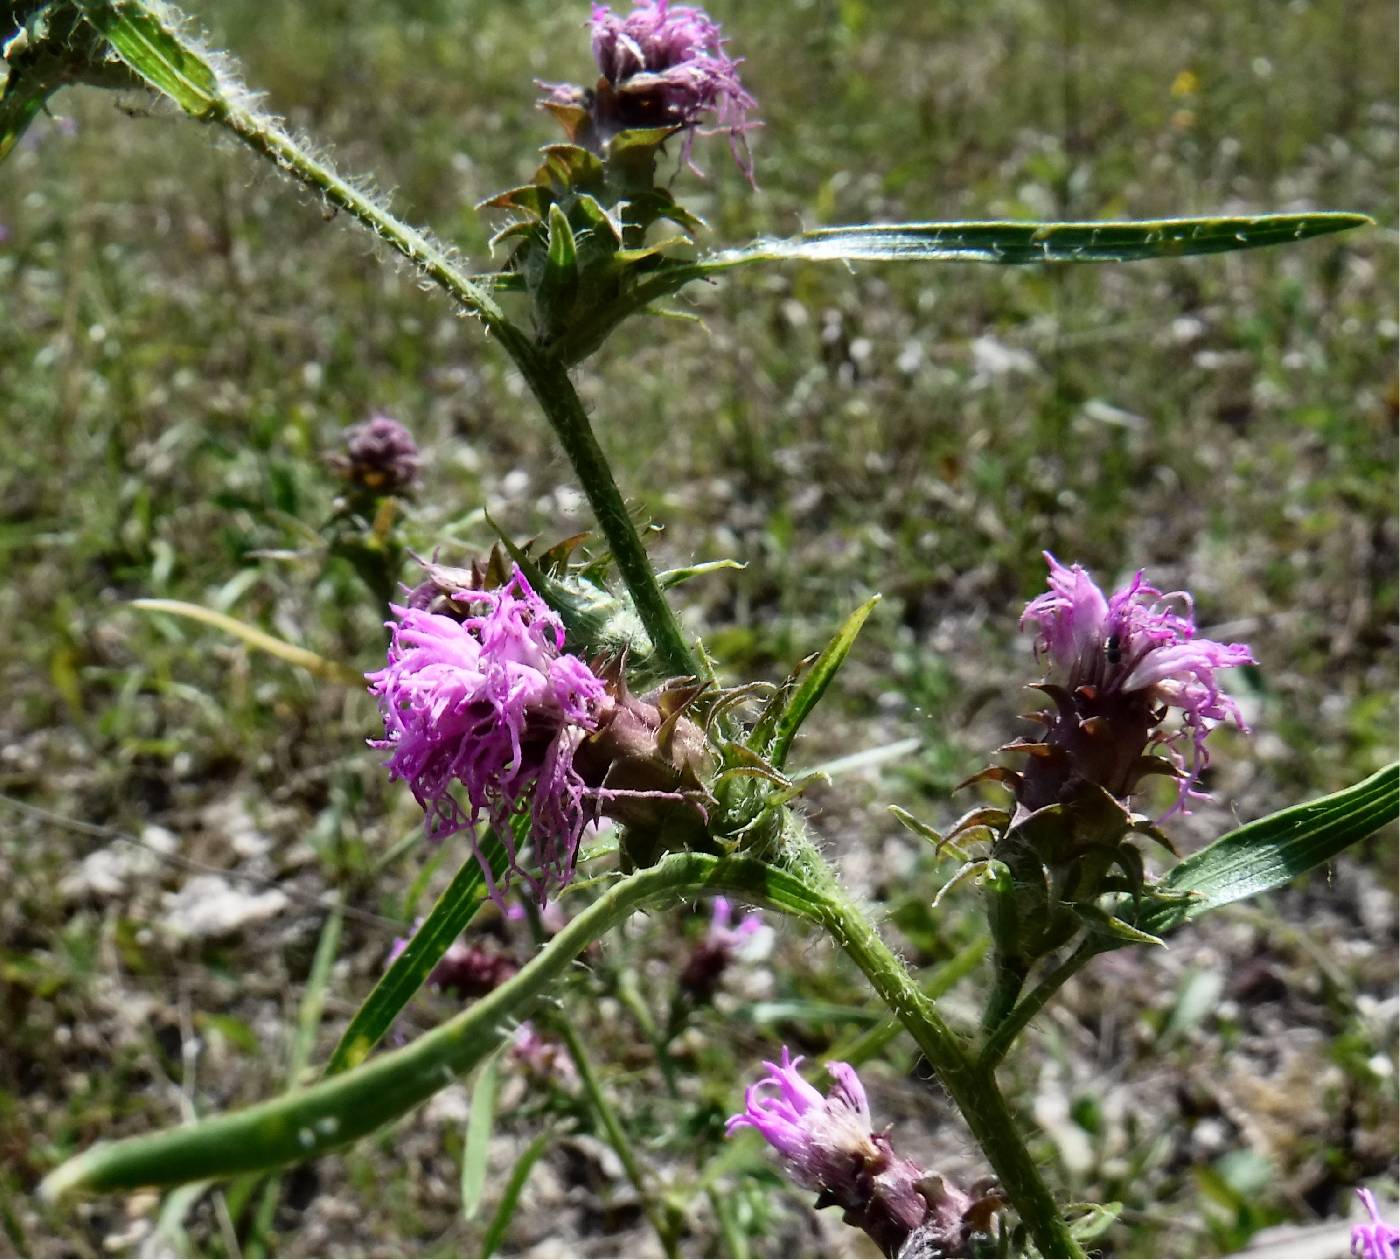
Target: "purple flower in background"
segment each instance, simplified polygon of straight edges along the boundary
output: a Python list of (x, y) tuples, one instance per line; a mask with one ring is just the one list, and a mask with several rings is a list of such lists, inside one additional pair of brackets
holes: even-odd
[[(535, 593), (517, 567), (509, 584), (496, 590), (460, 591), (453, 598), (466, 606), (485, 604), (487, 611), (458, 620), (445, 615), (395, 606), (387, 667), (367, 677), (385, 720), (385, 737), (373, 745), (392, 750), (387, 764), (393, 778), (407, 781), (425, 812), (428, 834), (436, 840), (466, 830), (486, 874), (491, 894), (501, 905), (511, 872), (524, 879), (538, 902), (571, 879), (579, 840), (588, 817), (589, 789), (572, 764), (579, 742), (597, 727), (597, 715), (606, 698), (605, 684), (579, 658), (562, 652), (564, 633), (560, 620)], [(498, 886), (477, 844), (477, 827), (484, 818), (495, 830), (510, 856), (507, 876)], [(521, 867), (510, 819), (528, 804), (536, 874)]]
[[(1049, 729), (1026, 775), (1031, 809), (1055, 800), (1068, 775), (1098, 783), (1119, 798), (1129, 795), (1144, 772), (1142, 753), (1150, 744), (1162, 748), (1181, 780), (1178, 809), (1186, 805), (1210, 759), (1204, 743), (1215, 724), (1227, 720), (1246, 730), (1237, 703), (1221, 689), (1216, 677), (1218, 670), (1255, 663), (1250, 648), (1196, 637), (1192, 600), (1186, 592), (1161, 593), (1139, 571), (1130, 583), (1107, 597), (1080, 565), (1064, 566), (1047, 552), (1050, 590), (1028, 603), (1020, 624), (1036, 628), (1035, 654), (1049, 662), (1050, 676), (1042, 688), (1056, 703), (1057, 712), (1046, 719)], [(1179, 710), (1183, 729), (1169, 733), (1157, 729), (1169, 708)], [(1189, 765), (1176, 746), (1185, 740), (1191, 745)]]
[(510, 1045), (510, 1056), (528, 1075), (551, 1084), (568, 1088), (578, 1083), (577, 1068), (562, 1045), (541, 1035), (531, 1022), (525, 1020), (516, 1030)]
[(679, 981), (682, 989), (697, 1001), (706, 1002), (712, 1000), (724, 971), (742, 948), (764, 929), (761, 916), (755, 912), (747, 914), (736, 926), (731, 926), (734, 910), (727, 898), (720, 896), (713, 899), (711, 919), (705, 936), (694, 949), (681, 971)]
[[(937, 1207), (920, 1190), (927, 1179), (922, 1169), (894, 1152), (887, 1134), (874, 1132), (867, 1097), (858, 1075), (849, 1064), (834, 1062), (826, 1065), (835, 1085), (826, 1097), (798, 1073), (802, 1058), (792, 1059), (784, 1046), (779, 1063), (765, 1062), (769, 1074), (745, 1090), (745, 1109), (728, 1120), (725, 1133), (731, 1135), (744, 1126), (756, 1128), (781, 1157), (795, 1183), (818, 1194), (817, 1207), (838, 1205), (845, 1209), (845, 1220), (864, 1229), (888, 1255), (898, 1255), (911, 1233), (928, 1225)], [(945, 1207), (959, 1226), (970, 1199), (952, 1191), (938, 1178), (941, 1193), (949, 1193)]]
[(762, 918), (757, 912), (749, 912), (736, 926), (732, 926), (733, 908), (729, 900), (721, 895), (713, 898), (711, 918), (705, 941), (709, 947), (734, 952), (763, 927)]
[[(592, 50), (603, 79), (595, 92), (584, 92), (569, 84), (549, 85), (555, 104), (582, 104), (592, 116), (596, 140), (600, 142), (625, 129), (676, 128), (685, 129), (684, 158), (689, 163), (695, 134), (728, 133), (735, 160), (752, 184), (753, 168), (745, 134), (758, 124), (748, 118), (756, 103), (740, 81), (737, 61), (725, 52), (720, 26), (698, 7), (670, 4), (668, 0), (639, 0), (626, 17), (615, 14), (609, 6), (595, 3), (592, 9)], [(712, 116), (713, 127), (701, 127)]]
[(419, 468), (419, 452), (411, 433), (398, 421), (384, 415), (375, 415), (365, 422), (346, 430), (344, 452), (332, 460), (341, 475), (358, 487), (379, 495), (402, 494), (412, 486)]
[(1364, 1188), (1359, 1188), (1356, 1192), (1371, 1218), (1369, 1224), (1359, 1224), (1353, 1227), (1351, 1235), (1351, 1254), (1363, 1260), (1397, 1260), (1397, 1245), (1400, 1241), (1400, 1230), (1388, 1224), (1381, 1216), (1373, 1194)]

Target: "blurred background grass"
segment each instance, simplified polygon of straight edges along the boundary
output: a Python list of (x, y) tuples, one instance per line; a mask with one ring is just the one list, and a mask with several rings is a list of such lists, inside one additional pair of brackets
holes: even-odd
[[(684, 605), (731, 680), (779, 677), (871, 589), (887, 595), (799, 754), (806, 764), (917, 735), (920, 749), (889, 768), (841, 780), (814, 799), (815, 822), (856, 887), (888, 907), (913, 962), (932, 966), (976, 938), (974, 900), (928, 912), (940, 872), (881, 808), (896, 801), (939, 826), (967, 806), (947, 792), (1015, 732), (1030, 660), (1014, 619), (1043, 580), (1043, 547), (1111, 581), (1144, 564), (1163, 588), (1190, 587), (1212, 636), (1249, 641), (1262, 664), (1239, 681), (1255, 735), (1219, 735), (1213, 803), (1173, 827), (1188, 848), (1242, 819), (1355, 780), (1394, 755), (1396, 713), (1395, 10), (1385, 3), (807, 2), (714, 4), (763, 109), (755, 196), (714, 141), (699, 151), (709, 179), (676, 182), (722, 243), (842, 221), (972, 217), (1099, 217), (1328, 208), (1369, 212), (1379, 227), (1282, 251), (1104, 269), (787, 268), (731, 278), (681, 304), (704, 324), (650, 319), (626, 327), (579, 377), (624, 491), (666, 528), (654, 545), (661, 565), (732, 556), (749, 566), (693, 583)], [(348, 922), (321, 1035), (329, 1043), (382, 966), (394, 923), (410, 920), (459, 856), (383, 858), (417, 817), (364, 748), (373, 705), (195, 629), (127, 609), (138, 595), (205, 602), (364, 668), (377, 660), (381, 614), (318, 542), (336, 488), (323, 454), (373, 408), (407, 422), (428, 455), (413, 537), (455, 563), (490, 543), (482, 507), (520, 538), (586, 529), (586, 510), (520, 384), (474, 326), (234, 145), (138, 97), (66, 91), (0, 171), (0, 611), (12, 639), (0, 670), (0, 791), (82, 820), (142, 834), (155, 848), (265, 883), (264, 921), (180, 926), (194, 874), (137, 850), (2, 811), (0, 1196), (36, 1251), (87, 1253), (167, 1246), (147, 1197), (40, 1216), (25, 1194), (53, 1163), (86, 1142), (272, 1093), (331, 890), (386, 922)], [(1395, 1174), (1395, 858), (1393, 833), (1285, 894), (1156, 955), (1105, 958), (1035, 1030), (1007, 1076), (1067, 1192), (1129, 1205), (1104, 1245), (1114, 1254), (1220, 1254), (1270, 1224), (1340, 1213), (1352, 1182)], [(324, 0), (283, 7), (233, 0), (197, 13), (275, 109), (484, 266), (489, 231), (473, 204), (530, 176), (537, 146), (555, 139), (530, 82), (590, 77), (582, 5)], [(200, 1251), (455, 1253), (477, 1245), (455, 1195), (461, 1127), (447, 1103), (385, 1138), (287, 1179), (278, 1212), (256, 1227), (216, 1195), (194, 1204), (185, 1240)], [(759, 1057), (784, 1038), (821, 1057), (841, 1027), (755, 1017), (737, 996), (690, 1035), (684, 1103), (657, 1103), (655, 1068), (606, 973), (669, 984), (681, 915), (619, 938), (575, 996), (633, 1128), (663, 1176), (685, 1181)], [(623, 1251), (652, 1245), (599, 1154), (553, 1154), (506, 1252)], [(908, 1048), (896, 1041), (877, 1070), (877, 1106), (905, 1144), (947, 1169), (981, 1171)], [(861, 1247), (754, 1174), (723, 1182), (756, 1255)], [(782, 930), (774, 962), (746, 979), (769, 997), (858, 1004), (859, 988), (826, 950)], [(522, 1113), (500, 1127), (502, 1168), (544, 1120)], [(687, 1248), (730, 1248), (702, 1201)]]

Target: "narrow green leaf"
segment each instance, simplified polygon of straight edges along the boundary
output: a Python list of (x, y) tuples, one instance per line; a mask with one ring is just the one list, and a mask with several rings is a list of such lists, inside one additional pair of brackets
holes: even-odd
[(289, 1055), (288, 1080), (293, 1087), (299, 1082), (311, 1061), (322, 1018), (332, 970), (337, 954), (344, 915), (341, 895), (338, 891), (334, 895), (335, 903), (323, 926), (298, 1012), (297, 1023)]
[(131, 600), (131, 607), (144, 611), (165, 613), (213, 626), (257, 649), (328, 680), (359, 688), (365, 684), (363, 675), (350, 667), (278, 638), (231, 616), (197, 604), (177, 600), (152, 598)]
[(169, 97), (186, 112), (198, 118), (209, 118), (226, 108), (216, 74), (198, 51), (163, 22), (152, 7), (143, 0), (82, 0), (81, 8), (85, 17), (107, 40), (117, 57), (154, 89)]
[(1161, 935), (1208, 911), (1283, 886), (1297, 876), (1325, 862), (1396, 818), (1400, 808), (1400, 767), (1393, 763), (1357, 784), (1325, 797), (1275, 813), (1232, 831), (1175, 866), (1162, 883), (1164, 892), (1193, 895), (1187, 900), (1154, 906), (1138, 926)]
[[(457, 939), (488, 897), (488, 889), (483, 869), (475, 855), (470, 853), (411, 940), (385, 972), (349, 1024), (325, 1069), (328, 1077), (363, 1063), (405, 1006), (420, 989), (452, 943)], [(498, 878), (506, 868), (506, 852), (494, 831), (487, 832), (480, 843), (482, 852), (491, 864), (493, 877)]]
[(490, 1057), (481, 1068), (471, 1093), (461, 1166), (461, 1197), (463, 1218), (471, 1222), (479, 1211), (486, 1186), (490, 1142), (493, 1130), (499, 1079), (500, 1058), (498, 1054)]
[(845, 226), (812, 230), (792, 239), (756, 241), (746, 246), (701, 257), (696, 264), (708, 272), (756, 263), (789, 260), (818, 261), (966, 261), (999, 264), (1124, 262), (1227, 252), (1288, 243), (1372, 224), (1367, 215), (1323, 212), (1318, 213), (1182, 218), (1142, 221), (1062, 222), (947, 222)]
[(1128, 943), (1164, 946), (1165, 942), (1158, 937), (1131, 925), (1094, 904), (1077, 904), (1072, 907), (1075, 913), (1085, 924), (1092, 933)]
[(747, 564), (731, 559), (720, 559), (662, 571), (657, 574), (657, 583), (665, 591), (692, 578), (724, 570), (744, 570)]
[(854, 225), (817, 229), (789, 239), (761, 239), (739, 247), (661, 265), (613, 302), (576, 323), (553, 347), (565, 362), (576, 363), (591, 354), (624, 319), (681, 289), (692, 281), (753, 264), (793, 261), (832, 262), (876, 261), (1017, 264), (1042, 263), (1067, 264), (1126, 262), (1226, 252), (1288, 243), (1373, 224), (1368, 216), (1353, 213), (1320, 212), (1227, 217), (1223, 216), (1134, 221), (1070, 222), (961, 221), (877, 225)]
[(398, 1118), (477, 1065), (501, 1043), (513, 1021), (526, 1017), (590, 943), (643, 907), (721, 891), (735, 893), (761, 906), (825, 922), (828, 905), (796, 877), (754, 860), (678, 852), (615, 883), (570, 922), (514, 977), (449, 1021), (405, 1046), (376, 1057), (355, 1068), (257, 1105), (144, 1136), (97, 1144), (51, 1171), (40, 1191), (50, 1201), (72, 1194), (91, 1194), (150, 1185), (168, 1185), (270, 1169), (310, 1159), (362, 1137)]
[(793, 740), (804, 721), (818, 702), (849, 653), (864, 623), (881, 598), (878, 594), (871, 597), (849, 616), (798, 684), (778, 720), (769, 757), (773, 766), (781, 769), (787, 758)]
[(0, 94), (0, 161), (9, 154), (42, 108), (57, 85), (39, 80), (33, 76), (12, 71)]
[(532, 1169), (557, 1137), (551, 1130), (538, 1135), (529, 1145), (516, 1162), (505, 1185), (501, 1200), (484, 1235), (480, 1250), (483, 1260), (488, 1260), (500, 1249)]

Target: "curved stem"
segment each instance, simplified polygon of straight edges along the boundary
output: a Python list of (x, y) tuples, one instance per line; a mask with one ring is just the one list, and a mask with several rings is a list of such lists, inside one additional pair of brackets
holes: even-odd
[(1017, 1036), (1066, 982), (1089, 961), (1103, 951), (1103, 947), (1092, 937), (1087, 939), (1057, 967), (1048, 974), (1032, 992), (994, 1023), (988, 1025), (989, 1035), (983, 1045), (978, 1058), (978, 1065), (990, 1072), (1002, 1060)]
[(402, 1048), (380, 1056), (356, 1068), (257, 1105), (156, 1134), (97, 1144), (61, 1165), (46, 1178), (41, 1192), (50, 1199), (69, 1193), (93, 1193), (149, 1185), (170, 1185), (272, 1168), (309, 1159), (368, 1134), (399, 1117), (481, 1062), (532, 1009), (590, 943), (645, 905), (709, 892), (734, 891), (779, 911), (812, 918), (812, 902), (798, 880), (751, 858), (718, 859), (701, 854), (675, 854), (620, 881), (574, 918), (516, 976), (449, 1021)]

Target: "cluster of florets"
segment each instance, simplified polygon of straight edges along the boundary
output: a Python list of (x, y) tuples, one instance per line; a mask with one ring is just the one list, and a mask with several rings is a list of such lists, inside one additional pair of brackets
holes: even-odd
[[(437, 840), (465, 831), (475, 846), (492, 893), (499, 901), (505, 885), (498, 883), (479, 845), (478, 825), (489, 821), (508, 854), (508, 871), (523, 878), (542, 905), (550, 889), (571, 879), (580, 836), (590, 817), (589, 788), (573, 765), (575, 753), (586, 734), (597, 729), (599, 713), (607, 702), (606, 685), (580, 658), (563, 652), (564, 632), (558, 616), (537, 596), (518, 568), (506, 586), (493, 590), (462, 590), (453, 599), (468, 609), (484, 605), (486, 610), (458, 619), (438, 613), (395, 606), (386, 668), (367, 676), (384, 718), (386, 735), (374, 745), (390, 750), (390, 775), (408, 782), (425, 813), (429, 835)], [(528, 812), (533, 851), (532, 869), (521, 864), (512, 821)]]
[(1400, 1230), (1390, 1224), (1382, 1217), (1374, 1196), (1369, 1190), (1362, 1188), (1357, 1193), (1370, 1218), (1369, 1223), (1354, 1225), (1351, 1235), (1351, 1254), (1361, 1260), (1397, 1260), (1397, 1246), (1400, 1242)]
[[(594, 4), (592, 12), (592, 49), (601, 77), (596, 87), (586, 90), (570, 84), (545, 84), (551, 94), (543, 104), (582, 107), (592, 123), (584, 141), (599, 149), (619, 131), (661, 128), (684, 130), (684, 158), (689, 161), (695, 133), (727, 132), (735, 159), (748, 179), (753, 180), (753, 168), (746, 141), (746, 133), (758, 125), (748, 117), (756, 103), (740, 81), (737, 60), (726, 54), (721, 29), (703, 10), (662, 0), (640, 0), (626, 17), (614, 13), (608, 5)], [(713, 127), (701, 128), (712, 117)]]
[(332, 457), (334, 467), (354, 489), (374, 495), (403, 495), (412, 488), (419, 470), (419, 451), (412, 435), (404, 425), (389, 416), (378, 414), (346, 431), (343, 451)]
[(944, 1256), (962, 1253), (973, 1234), (990, 1234), (1002, 1198), (993, 1190), (969, 1196), (940, 1175), (927, 1173), (912, 1161), (896, 1153), (886, 1132), (875, 1133), (867, 1096), (859, 1076), (849, 1064), (835, 1062), (827, 1064), (834, 1088), (825, 1096), (798, 1073), (802, 1058), (792, 1059), (784, 1046), (778, 1063), (764, 1062), (769, 1074), (745, 1090), (745, 1109), (728, 1120), (726, 1132), (731, 1135), (742, 1127), (754, 1127), (782, 1158), (787, 1172), (797, 1184), (818, 1194), (816, 1207), (841, 1206), (847, 1223), (862, 1228), (886, 1255)]
[[(1177, 807), (1184, 809), (1210, 760), (1205, 741), (1215, 725), (1225, 720), (1246, 729), (1237, 703), (1219, 687), (1216, 671), (1255, 663), (1246, 644), (1226, 644), (1198, 637), (1190, 595), (1181, 591), (1162, 594), (1141, 572), (1108, 598), (1081, 566), (1064, 566), (1046, 552), (1050, 570), (1049, 590), (1026, 605), (1021, 624), (1036, 629), (1036, 656), (1049, 662), (1049, 678), (1039, 686), (1056, 706), (1039, 717), (1048, 729), (1038, 741), (1015, 745), (1031, 754), (1019, 793), (1020, 802), (1030, 810), (1065, 799), (1078, 783), (1096, 783), (1118, 799), (1129, 797), (1144, 773), (1173, 773), (1181, 780)], [(1161, 725), (1172, 708), (1180, 712), (1180, 728), (1170, 731)]]

